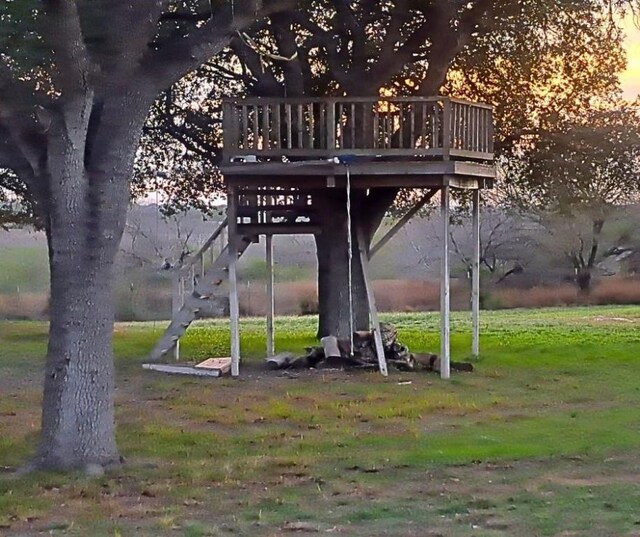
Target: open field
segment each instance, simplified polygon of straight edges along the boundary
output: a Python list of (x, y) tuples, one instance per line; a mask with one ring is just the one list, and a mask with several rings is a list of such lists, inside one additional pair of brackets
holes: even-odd
[[(33, 322), (0, 322), (0, 503), (0, 535), (184, 536), (321, 534), (355, 536), (640, 536), (640, 306), (485, 312), (483, 319), (482, 356), (473, 374), (460, 374), (447, 383), (428, 373), (394, 373), (386, 380), (376, 374), (320, 371), (291, 374), (267, 373), (257, 367), (264, 349), (263, 320), (243, 319), (243, 353), (248, 363), (242, 379), (203, 380), (162, 376), (140, 370), (140, 363), (162, 329), (162, 323), (119, 324), (116, 330), (118, 439), (126, 463), (120, 471), (90, 481), (80, 476), (38, 474), (18, 479), (10, 474), (31, 455), (38, 428), (42, 361), (46, 343), (46, 325)], [(392, 314), (383, 316), (399, 328), (400, 339), (416, 351), (438, 351), (437, 314)], [(228, 328), (223, 321), (201, 323), (189, 331), (182, 346), (183, 357), (197, 358), (228, 353)], [(313, 340), (315, 317), (277, 319), (277, 350), (299, 351)], [(468, 314), (455, 313), (452, 325), (452, 352), (455, 360), (468, 358), (470, 344)]]

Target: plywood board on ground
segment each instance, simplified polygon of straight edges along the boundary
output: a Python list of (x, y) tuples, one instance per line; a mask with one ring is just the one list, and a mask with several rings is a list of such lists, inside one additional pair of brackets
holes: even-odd
[(219, 370), (223, 374), (229, 372), (231, 368), (231, 357), (225, 357), (221, 358), (211, 358), (207, 359), (194, 366), (197, 368), (212, 370)]

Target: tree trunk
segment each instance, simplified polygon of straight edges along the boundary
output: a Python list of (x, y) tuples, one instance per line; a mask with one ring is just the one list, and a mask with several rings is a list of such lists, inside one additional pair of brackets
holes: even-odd
[(49, 344), (45, 373), (41, 442), (37, 465), (43, 468), (64, 470), (84, 467), (90, 464), (105, 466), (118, 464), (119, 457), (115, 441), (113, 394), (114, 384), (114, 371), (112, 355), (113, 312), (112, 301), (112, 261), (100, 261), (100, 248), (87, 243), (79, 243), (54, 228), (49, 233), (51, 284), (51, 302)]
[(48, 241), (51, 284), (49, 341), (45, 373), (41, 439), (36, 465), (41, 468), (64, 470), (85, 468), (89, 465), (111, 466), (120, 462), (115, 436), (113, 392), (115, 383), (112, 339), (114, 319), (112, 297), (114, 262), (124, 229), (129, 198), (129, 184), (137, 145), (148, 106), (141, 93), (123, 94), (97, 105), (90, 94), (67, 107), (64, 114), (55, 116), (51, 126), (47, 165), (48, 203), (43, 216)]
[[(314, 202), (321, 212), (319, 216), (323, 232), (315, 237), (318, 263), (319, 324), (317, 334), (318, 338), (331, 335), (341, 338), (349, 338), (350, 315), (349, 300), (349, 265), (348, 261), (346, 192), (341, 188), (314, 195)], [(363, 227), (366, 242), (365, 249), (369, 250), (371, 238), (379, 225), (389, 205), (395, 198), (395, 190), (381, 192), (377, 197), (365, 196), (364, 192), (354, 190), (351, 197), (352, 239), (352, 280), (353, 326), (354, 330), (369, 330), (369, 311), (365, 285), (356, 238), (358, 226)]]
[[(330, 335), (348, 339), (350, 325), (349, 288), (348, 235), (347, 231), (346, 196), (344, 192), (333, 191), (322, 196), (322, 209), (321, 220), (323, 232), (316, 236), (316, 244), (318, 264), (318, 283), (319, 313), (318, 338)], [(352, 215), (352, 285), (351, 292), (353, 308), (353, 330), (368, 330), (368, 306), (366, 292), (356, 239), (357, 217), (355, 211)]]
[(578, 286), (580, 293), (585, 294), (589, 294), (591, 287), (591, 269), (587, 267), (580, 269), (576, 271), (576, 282)]

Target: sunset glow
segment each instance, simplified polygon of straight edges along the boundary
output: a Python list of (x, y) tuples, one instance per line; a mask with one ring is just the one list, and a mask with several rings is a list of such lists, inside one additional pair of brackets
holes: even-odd
[(624, 26), (627, 37), (625, 47), (627, 51), (627, 57), (628, 63), (626, 71), (621, 74), (621, 82), (624, 94), (627, 99), (635, 99), (640, 93), (640, 30), (634, 21), (632, 16), (628, 16), (624, 22)]

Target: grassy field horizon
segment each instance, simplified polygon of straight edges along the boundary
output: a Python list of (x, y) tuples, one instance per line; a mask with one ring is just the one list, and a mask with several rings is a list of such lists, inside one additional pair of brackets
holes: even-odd
[[(386, 379), (375, 373), (322, 370), (291, 373), (268, 372), (258, 367), (264, 356), (264, 319), (244, 318), (241, 322), (244, 368), (242, 378), (209, 380), (165, 376), (144, 371), (139, 367), (164, 327), (162, 322), (118, 323), (115, 329), (117, 437), (125, 462), (122, 468), (90, 481), (81, 475), (35, 474), (18, 479), (11, 473), (29, 460), (36, 444), (39, 425), (41, 377), (47, 334), (46, 323), (26, 321), (0, 322), (0, 491), (0, 535), (146, 536), (279, 535), (300, 532), (363, 536), (640, 536), (640, 305), (482, 312), (481, 356), (473, 374), (457, 374), (447, 383), (434, 374), (394, 372)], [(397, 326), (400, 340), (417, 352), (438, 352), (438, 315), (434, 313), (384, 314), (382, 319)], [(188, 331), (180, 348), (184, 361), (228, 354), (228, 325), (226, 320), (200, 321)], [(314, 342), (316, 316), (277, 318), (276, 350), (298, 352)], [(452, 317), (452, 359), (470, 358), (470, 314), (456, 311)]]

